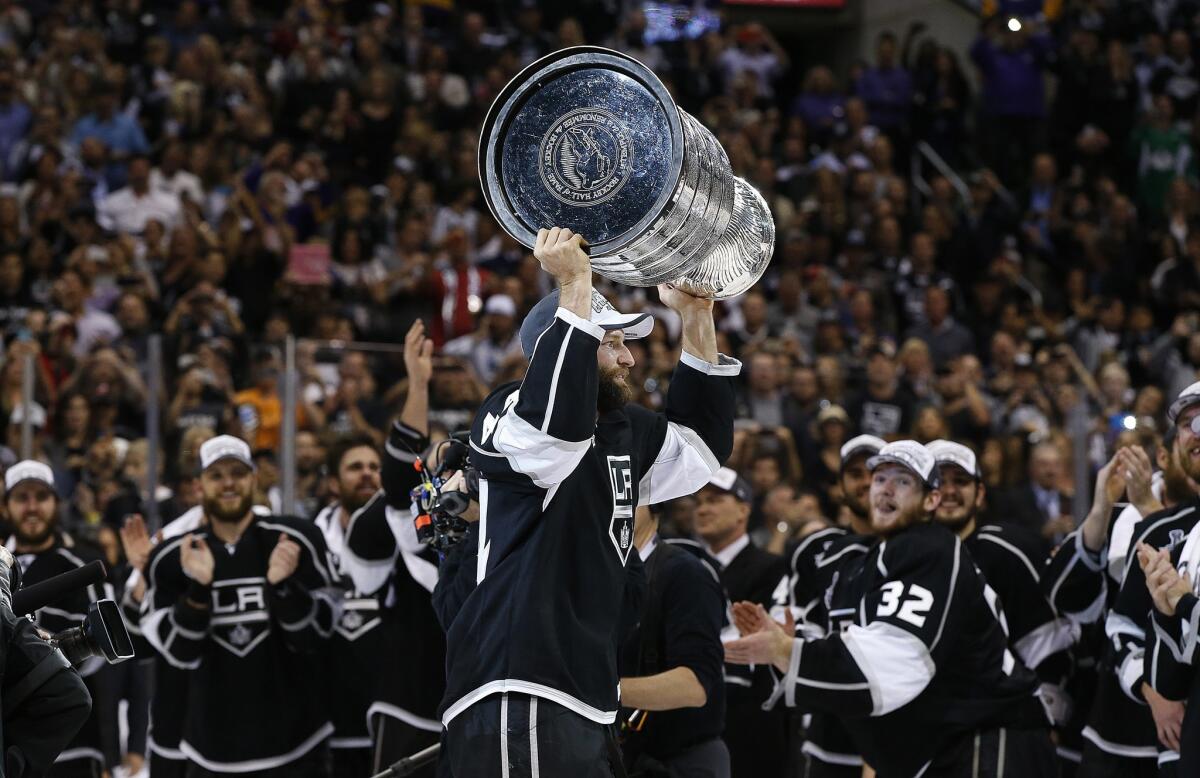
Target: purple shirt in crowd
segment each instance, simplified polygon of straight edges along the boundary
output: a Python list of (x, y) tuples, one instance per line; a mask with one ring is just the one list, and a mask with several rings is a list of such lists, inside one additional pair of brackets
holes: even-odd
[(900, 67), (880, 68), (876, 67), (865, 70), (856, 85), (856, 92), (864, 101), (868, 108), (871, 123), (881, 128), (890, 129), (900, 126), (908, 120), (912, 96), (912, 79), (908, 71)]
[(982, 72), (982, 106), (985, 113), (996, 116), (1039, 118), (1045, 116), (1045, 102), (1042, 72), (1050, 53), (1051, 40), (1046, 35), (1037, 35), (1030, 38), (1022, 48), (1011, 50), (994, 44), (986, 37), (979, 37), (971, 47), (970, 56)]

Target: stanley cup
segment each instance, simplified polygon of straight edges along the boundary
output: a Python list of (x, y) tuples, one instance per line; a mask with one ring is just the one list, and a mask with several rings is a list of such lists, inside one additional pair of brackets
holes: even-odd
[(589, 241), (592, 269), (606, 278), (636, 287), (670, 283), (697, 296), (728, 298), (748, 290), (764, 273), (774, 248), (774, 223), (765, 201), (751, 185), (733, 175), (726, 153), (706, 127), (675, 105), (661, 81), (640, 62), (616, 51), (597, 47), (573, 47), (550, 54), (525, 68), (499, 94), (489, 110), (481, 132), (478, 163), (485, 201), (503, 229), (524, 245), (532, 247), (538, 229), (561, 225), (583, 235)]

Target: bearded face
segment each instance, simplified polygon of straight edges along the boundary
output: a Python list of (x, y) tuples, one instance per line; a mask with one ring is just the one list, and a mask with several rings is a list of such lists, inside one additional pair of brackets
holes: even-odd
[(20, 547), (26, 548), (42, 546), (55, 532), (57, 525), (57, 511), (58, 503), (56, 495), (47, 484), (32, 479), (16, 485), (6, 497), (7, 508), (13, 528), (13, 533)]
[(381, 466), (379, 454), (372, 448), (361, 446), (349, 450), (342, 458), (337, 475), (337, 492), (341, 506), (351, 515), (368, 502), (381, 487)]
[(255, 483), (255, 472), (243, 463), (232, 459), (227, 459), (216, 462), (204, 471), (201, 477), (201, 483), (203, 495), (202, 505), (206, 516), (215, 521), (230, 523), (237, 523), (248, 515), (252, 506)]
[(982, 499), (982, 485), (971, 475), (955, 465), (943, 465), (941, 469), (940, 502), (935, 513), (936, 521), (956, 533), (970, 523), (975, 517)]
[(629, 369), (618, 366), (607, 368), (600, 368), (599, 377), (597, 407), (601, 413), (620, 409), (633, 400), (633, 389), (628, 383)]

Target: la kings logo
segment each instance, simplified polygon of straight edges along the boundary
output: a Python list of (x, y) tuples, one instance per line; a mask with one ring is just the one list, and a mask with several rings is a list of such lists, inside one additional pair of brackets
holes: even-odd
[(623, 564), (626, 564), (633, 545), (634, 513), (634, 490), (630, 456), (613, 456), (609, 455), (607, 461), (613, 497), (613, 511), (610, 523), (610, 537)]
[(214, 641), (224, 649), (239, 657), (245, 657), (270, 634), (270, 624), (265, 592), (266, 578), (259, 577), (212, 581), (212, 618), (210, 624), (210, 633)]
[(336, 631), (346, 640), (353, 641), (365, 634), (381, 623), (378, 600), (367, 597), (359, 598), (347, 596), (342, 603), (342, 616), (336, 626)]

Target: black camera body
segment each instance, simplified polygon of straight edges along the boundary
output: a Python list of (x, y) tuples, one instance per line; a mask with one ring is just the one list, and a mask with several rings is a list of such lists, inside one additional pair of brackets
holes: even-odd
[(74, 667), (79, 667), (85, 660), (94, 656), (103, 658), (109, 664), (115, 664), (134, 657), (134, 648), (119, 608), (112, 599), (104, 599), (91, 603), (83, 625), (54, 634), (50, 642), (58, 647)]
[[(463, 517), (470, 506), (470, 501), (478, 499), (479, 473), (470, 463), (468, 446), (461, 440), (452, 437), (446, 443), (448, 449), (436, 471), (430, 475), (421, 464), (424, 480), (411, 494), (417, 513), (414, 523), (419, 541), (443, 552), (462, 542), (466, 535), (470, 523)], [(460, 471), (464, 479), (465, 490), (442, 491), (445, 473)]]

